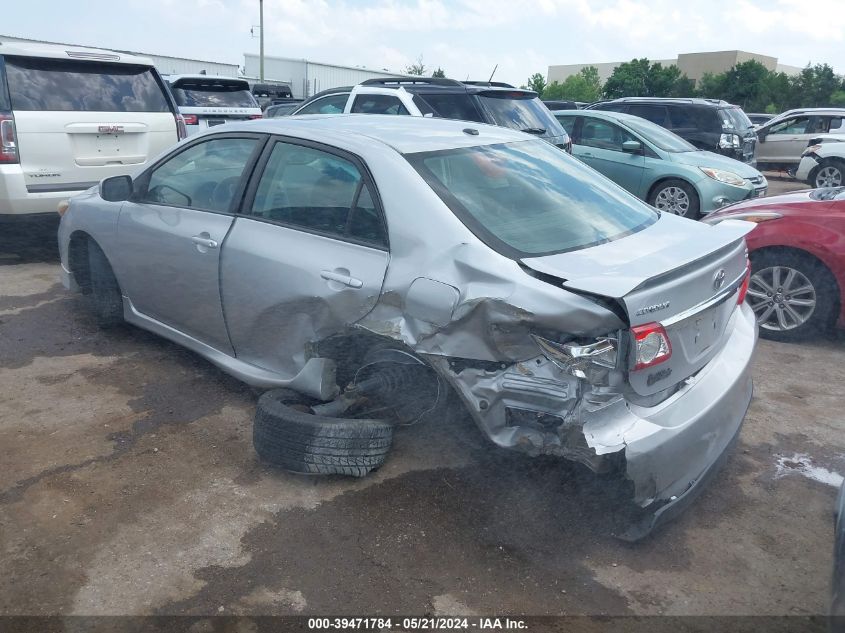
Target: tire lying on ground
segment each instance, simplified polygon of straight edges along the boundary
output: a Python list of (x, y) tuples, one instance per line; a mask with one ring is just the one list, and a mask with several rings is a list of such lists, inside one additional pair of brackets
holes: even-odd
[(255, 449), (260, 457), (271, 464), (292, 472), (308, 474), (335, 474), (362, 477), (384, 464), (392, 443), (393, 427), (388, 421), (377, 419), (336, 418), (316, 415), (310, 411), (310, 405), (316, 401), (288, 389), (276, 389), (265, 393), (259, 398), (253, 428), (253, 441)]

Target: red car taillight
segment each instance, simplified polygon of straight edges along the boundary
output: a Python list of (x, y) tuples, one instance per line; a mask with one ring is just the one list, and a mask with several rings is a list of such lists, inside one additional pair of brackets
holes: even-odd
[(184, 116), (178, 113), (174, 115), (176, 123), (177, 135), (177, 140), (180, 141), (187, 137), (187, 133)]
[(671, 358), (672, 352), (670, 340), (663, 326), (657, 322), (653, 322), (631, 328), (631, 331), (635, 338), (636, 351), (634, 371), (657, 365)]
[(181, 115), (186, 125), (198, 125), (198, 116), (191, 114), (185, 114)]
[(0, 163), (8, 164), (11, 163), (18, 163), (19, 159), (14, 119), (11, 113), (0, 113)]
[(249, 119), (253, 120), (256, 119), (261, 119), (263, 118), (263, 114), (256, 114), (252, 115), (249, 115)]
[(737, 304), (742, 304), (746, 297), (749, 286), (750, 281), (751, 271), (750, 263), (748, 263), (746, 269), (746, 273), (742, 283), (739, 289), (737, 299)]

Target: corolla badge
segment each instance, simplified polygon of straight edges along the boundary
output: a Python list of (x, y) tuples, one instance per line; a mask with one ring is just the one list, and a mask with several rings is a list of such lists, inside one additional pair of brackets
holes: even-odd
[(713, 286), (714, 290), (719, 290), (724, 284), (726, 276), (726, 272), (724, 269), (720, 269), (714, 274), (713, 281)]
[(636, 315), (639, 316), (652, 313), (663, 310), (669, 307), (670, 303), (669, 301), (665, 301), (660, 303), (643, 307), (636, 311)]

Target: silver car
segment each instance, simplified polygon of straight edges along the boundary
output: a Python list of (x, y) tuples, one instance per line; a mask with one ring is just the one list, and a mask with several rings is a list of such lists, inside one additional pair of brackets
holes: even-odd
[[(578, 461), (599, 472), (617, 469), (633, 483), (633, 499), (642, 512), (622, 537), (636, 539), (690, 501), (738, 435), (752, 392), (750, 364), (757, 336), (754, 314), (743, 301), (749, 277), (744, 235), (755, 225), (733, 220), (710, 226), (659, 212), (562, 151), (527, 134), (482, 124), (422, 118), (344, 115), (255, 121), (201, 134), (173, 149), (135, 177), (113, 177), (71, 200), (58, 232), (65, 287), (91, 294), (98, 319), (104, 326), (122, 320), (178, 342), (250, 385), (296, 393), (309, 402), (287, 417), (298, 436), (277, 446), (317, 446), (303, 439), (309, 414), (319, 419), (326, 447), (335, 447), (342, 418), (371, 418), (380, 393), (379, 416), (410, 423), (441, 405), (448, 391), (455, 396), (493, 444), (535, 455), (554, 455)], [(366, 473), (375, 462), (353, 462), (360, 470), (327, 470), (328, 448), (323, 461), (310, 459), (302, 472)], [(386, 434), (370, 437), (383, 443), (356, 447), (377, 452), (388, 445)], [(258, 413), (284, 411), (262, 396)]]

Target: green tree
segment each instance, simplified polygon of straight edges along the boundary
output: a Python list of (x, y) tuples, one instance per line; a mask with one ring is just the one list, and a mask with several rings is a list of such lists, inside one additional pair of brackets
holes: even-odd
[(795, 94), (800, 99), (800, 106), (809, 107), (824, 107), (830, 105), (830, 100), (833, 94), (841, 88), (842, 78), (836, 75), (831, 67), (825, 63), (805, 67), (799, 74), (792, 78), (792, 87)]
[(547, 84), (544, 76), (540, 73), (535, 73), (529, 77), (526, 85), (527, 89), (537, 92), (538, 96), (542, 97)]
[(578, 72), (566, 78), (563, 83), (555, 81), (548, 85), (543, 92), (544, 99), (562, 99), (585, 102), (593, 102), (601, 99), (602, 89), (602, 83), (599, 77), (598, 70), (593, 66), (587, 66)]
[(839, 107), (845, 107), (845, 90), (838, 90), (833, 92), (828, 103), (832, 106)]
[(434, 70), (432, 74), (432, 78), (445, 78), (446, 76), (445, 72), (442, 68), (438, 66), (439, 67), (435, 70)]
[(423, 62), (423, 57), (424, 56), (420, 55), (415, 62), (407, 66), (405, 70), (405, 74), (409, 75), (422, 76), (426, 74), (426, 68)]
[(615, 98), (627, 96), (651, 96), (656, 97), (679, 96), (684, 93), (688, 96), (691, 85), (689, 78), (682, 74), (679, 68), (673, 64), (665, 67), (659, 62), (652, 63), (646, 58), (642, 58), (623, 63), (616, 67), (604, 86), (604, 95), (608, 98)]

